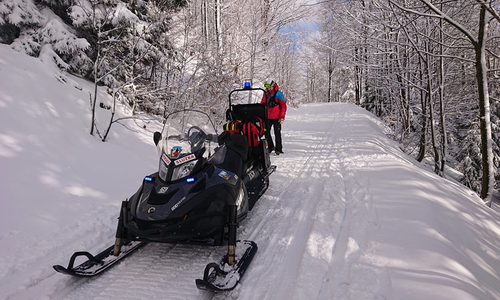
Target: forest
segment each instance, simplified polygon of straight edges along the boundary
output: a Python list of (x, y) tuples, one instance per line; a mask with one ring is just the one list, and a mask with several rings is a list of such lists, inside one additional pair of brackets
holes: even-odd
[[(196, 107), (224, 117), (228, 93), (247, 79), (258, 85), (267, 79), (273, 79), (279, 84), (290, 106), (322, 102), (346, 102), (361, 106), (383, 120), (405, 152), (422, 162), (431, 165), (434, 172), (446, 178), (448, 167), (460, 171), (460, 182), (475, 191), (489, 204), (496, 193), (500, 150), (500, 90), (500, 1), (496, 0), (314, 0), (155, 0), (1, 0), (0, 5), (0, 43), (7, 44), (17, 51), (55, 63), (61, 70), (92, 81), (96, 90), (89, 98), (89, 110), (93, 113), (88, 132), (104, 141), (115, 118), (108, 123), (95, 117), (95, 109), (109, 109), (112, 113), (118, 101), (132, 107), (132, 115), (143, 114), (163, 116), (176, 109)], [(113, 102), (98, 98), (97, 87), (105, 87)]]

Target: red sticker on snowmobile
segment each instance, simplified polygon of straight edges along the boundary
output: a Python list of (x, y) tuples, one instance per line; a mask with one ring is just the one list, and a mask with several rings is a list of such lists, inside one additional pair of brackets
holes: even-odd
[(171, 163), (171, 161), (167, 156), (165, 153), (163, 153), (161, 159), (162, 157), (162, 159), (167, 166)]
[(231, 175), (224, 171), (221, 171), (218, 175), (222, 178), (226, 179), (224, 180), (229, 180), (231, 176)]
[(190, 155), (183, 157), (174, 161), (174, 163), (177, 167), (180, 164), (196, 159), (196, 156), (194, 154), (190, 154)]

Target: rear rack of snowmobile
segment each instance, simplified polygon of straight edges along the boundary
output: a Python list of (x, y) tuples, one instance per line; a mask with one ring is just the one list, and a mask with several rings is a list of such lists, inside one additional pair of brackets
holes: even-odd
[(229, 121), (237, 120), (241, 120), (245, 121), (255, 119), (253, 118), (258, 117), (267, 122), (267, 108), (266, 104), (260, 103), (252, 103), (238, 104), (234, 104), (232, 99), (232, 95), (237, 92), (262, 91), (265, 95), (265, 91), (261, 88), (255, 88), (247, 87), (242, 89), (235, 89), (229, 93), (229, 108), (226, 113), (226, 119)]

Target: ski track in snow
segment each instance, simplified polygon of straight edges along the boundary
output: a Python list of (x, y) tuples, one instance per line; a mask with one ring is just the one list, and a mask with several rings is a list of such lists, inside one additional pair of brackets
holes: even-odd
[[(350, 224), (354, 218), (364, 219), (367, 210), (362, 182), (357, 182), (354, 175), (345, 164), (350, 154), (346, 141), (337, 141), (331, 132), (350, 130), (337, 121), (345, 118), (340, 116), (324, 115), (313, 109), (310, 113), (294, 116), (295, 128), (284, 128), (284, 138), (285, 146), (293, 150), (282, 156), (272, 158), (278, 167), (277, 174), (272, 175), (269, 189), (252, 212), (243, 232), (259, 244), (259, 250), (240, 288), (229, 295), (222, 295), (216, 299), (344, 299), (345, 294), (335, 295), (333, 291), (337, 291), (348, 282), (349, 270), (346, 266), (346, 259), (355, 260), (359, 244), (351, 237)], [(287, 202), (287, 198), (296, 198), (301, 197), (303, 201)], [(376, 276), (376, 274), (366, 274), (363, 276)]]

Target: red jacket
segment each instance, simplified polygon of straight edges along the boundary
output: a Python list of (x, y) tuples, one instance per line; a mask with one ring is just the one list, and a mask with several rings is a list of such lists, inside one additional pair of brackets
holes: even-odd
[(268, 105), (268, 119), (285, 119), (285, 116), (287, 108), (286, 101), (284, 97), (282, 92), (279, 89), (278, 85), (275, 83), (273, 84), (274, 90), (269, 93), (267, 91), (263, 96), (261, 102), (262, 103), (270, 102), (269, 101), (275, 94), (275, 101), (277, 105), (276, 105), (272, 107)]

